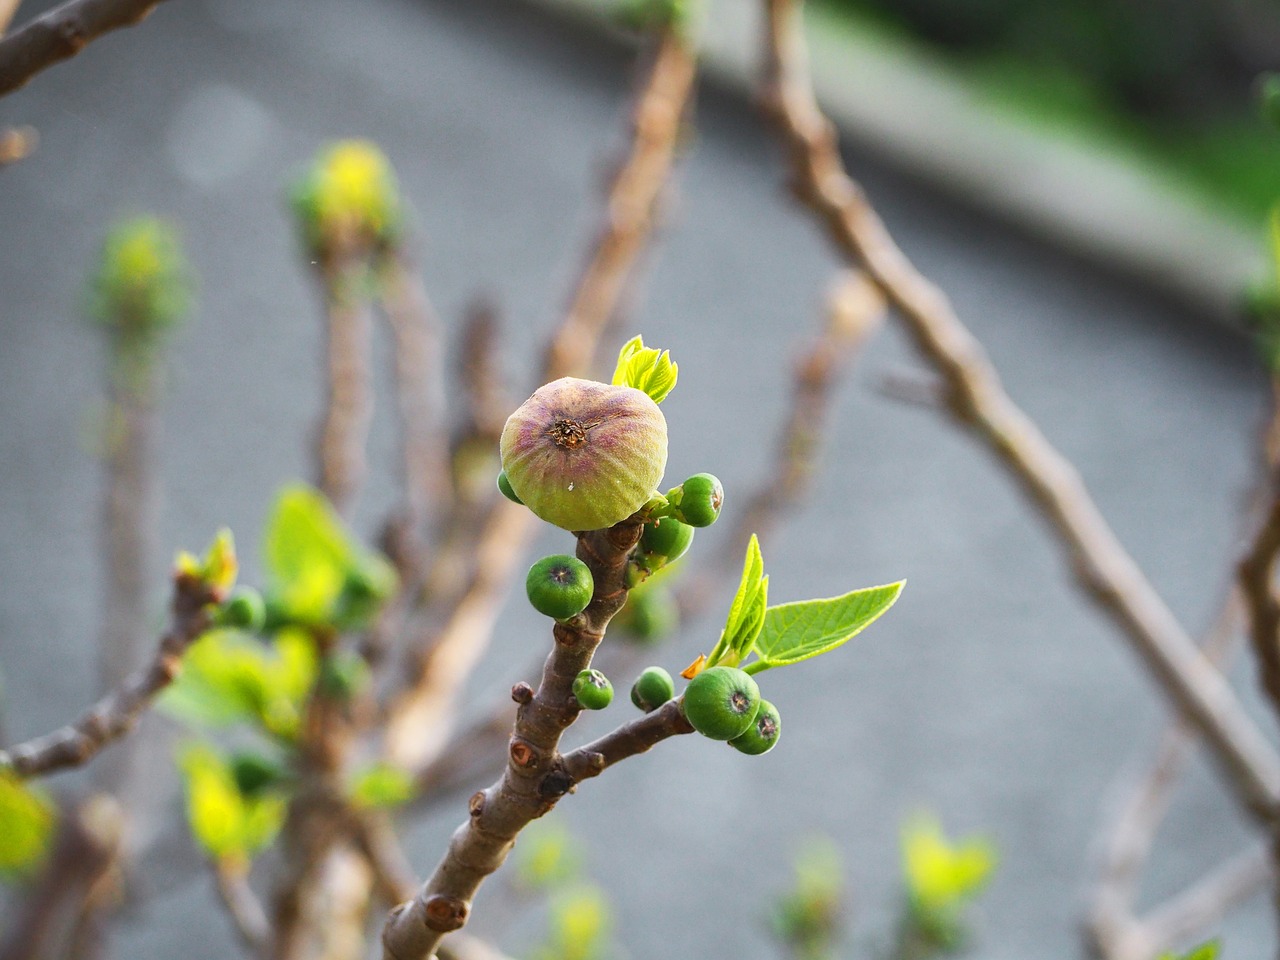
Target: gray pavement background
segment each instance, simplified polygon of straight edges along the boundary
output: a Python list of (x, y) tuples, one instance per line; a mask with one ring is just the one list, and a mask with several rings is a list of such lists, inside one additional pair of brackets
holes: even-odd
[[(385, 147), (423, 224), (425, 281), (448, 324), (479, 289), (497, 296), (508, 318), (507, 357), (516, 382), (524, 384), (543, 332), (558, 314), (598, 215), (598, 188), (618, 147), (631, 71), (627, 55), (517, 3), (386, 0), (243, 4), (228, 0), (165, 3), (142, 28), (110, 37), (0, 103), (0, 123), (34, 123), (43, 136), (37, 157), (0, 173), (0, 661), (6, 680), (6, 734), (16, 740), (58, 724), (92, 696), (98, 470), (87, 442), (100, 386), (98, 342), (79, 315), (83, 277), (113, 216), (151, 210), (180, 222), (202, 287), (199, 315), (177, 341), (167, 411), (165, 549), (201, 544), (218, 525), (232, 525), (248, 558), (276, 487), (307, 472), (320, 336), (314, 298), (283, 213), (280, 186), (325, 140), (369, 135)], [(1162, 710), (1132, 656), (1064, 584), (1062, 562), (1035, 519), (987, 458), (930, 412), (883, 398), (876, 378), (915, 361), (891, 328), (877, 338), (838, 397), (831, 441), (812, 504), (763, 548), (777, 601), (907, 577), (909, 587), (894, 612), (837, 657), (765, 677), (788, 728), (781, 748), (756, 762), (688, 737), (584, 787), (559, 813), (591, 846), (590, 869), (616, 899), (619, 940), (632, 958), (774, 957), (763, 920), (802, 835), (830, 832), (844, 851), (855, 892), (856, 940), (848, 955), (871, 956), (866, 939), (886, 932), (894, 899), (898, 821), (920, 804), (938, 810), (951, 832), (989, 831), (1004, 859), (984, 907), (980, 956), (1000, 960), (1079, 957), (1075, 925), (1090, 843), (1115, 771), (1144, 757)], [(1183, 310), (1062, 256), (855, 154), (849, 158), (901, 243), (986, 342), (1011, 391), (1079, 467), (1119, 534), (1189, 626), (1207, 623), (1236, 545), (1238, 507), (1251, 475), (1251, 439), (1264, 410), (1265, 386), (1245, 347)], [(821, 239), (783, 195), (776, 146), (744, 103), (710, 88), (646, 283), (628, 324), (677, 355), (682, 381), (664, 408), (672, 425), (671, 477), (710, 468), (733, 494), (755, 484), (787, 390), (788, 356), (816, 320), (834, 264)], [(170, 840), (115, 942), (116, 956), (231, 957), (234, 941), (187, 849)], [(1170, 893), (1246, 837), (1210, 772), (1198, 769), (1182, 792), (1153, 867), (1149, 896)], [(521, 603), (510, 604), (475, 692), (497, 695), (522, 675), (543, 628)], [(1266, 955), (1276, 936), (1262, 897), (1223, 925), (1230, 960)], [(477, 902), (476, 925), (515, 951), (520, 928), (496, 885)], [(412, 832), (414, 862), (428, 870), (462, 806), (427, 819)], [(390, 437), (383, 420), (372, 457), (384, 470), (366, 497), (365, 521), (387, 500)], [(714, 639), (714, 621), (675, 640), (662, 662), (677, 668)]]

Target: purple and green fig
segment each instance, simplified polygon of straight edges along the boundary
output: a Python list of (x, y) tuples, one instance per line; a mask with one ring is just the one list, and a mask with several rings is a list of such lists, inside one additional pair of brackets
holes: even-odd
[(500, 442), (502, 467), (512, 492), (541, 519), (572, 532), (607, 528), (629, 517), (647, 502), (662, 477), (667, 461), (667, 432), (665, 419), (654, 400), (638, 389), (567, 377), (540, 387), (506, 422)]

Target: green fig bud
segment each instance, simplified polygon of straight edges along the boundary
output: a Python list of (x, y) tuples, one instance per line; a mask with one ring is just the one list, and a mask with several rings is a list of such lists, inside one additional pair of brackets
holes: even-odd
[(647, 713), (651, 712), (674, 697), (674, 684), (671, 675), (664, 669), (658, 666), (652, 666), (645, 669), (636, 680), (631, 690), (631, 700), (636, 707)]
[(260, 593), (249, 586), (237, 586), (215, 616), (218, 625), (243, 630), (250, 633), (255, 633), (261, 631), (266, 620), (266, 605)]
[(573, 694), (584, 709), (593, 710), (605, 709), (611, 703), (613, 696), (613, 688), (611, 683), (603, 673), (594, 669), (587, 669), (580, 672), (575, 679), (572, 686)]
[(645, 524), (640, 541), (641, 550), (648, 555), (662, 558), (660, 565), (673, 562), (683, 556), (690, 546), (694, 537), (694, 528), (672, 517), (666, 517)]
[(523, 505), (523, 501), (517, 496), (511, 486), (510, 481), (505, 471), (500, 471), (497, 477), (497, 486), (500, 492), (508, 499), (518, 504)]
[(780, 736), (781, 723), (778, 711), (769, 701), (761, 699), (759, 709), (754, 719), (745, 732), (729, 741), (730, 745), (746, 755), (757, 755), (765, 753), (773, 748)]
[(684, 714), (696, 731), (711, 739), (728, 741), (745, 733), (757, 713), (761, 700), (758, 687), (753, 678), (740, 669), (726, 666), (715, 666), (702, 671), (689, 682), (683, 697)]
[(668, 494), (668, 499), (675, 508), (676, 516), (685, 523), (694, 527), (706, 527), (714, 523), (720, 512), (724, 495), (721, 483), (715, 476), (707, 473), (699, 473), (689, 478), (679, 487)]
[(285, 773), (278, 764), (270, 759), (254, 752), (240, 752), (231, 757), (231, 770), (238, 790), (245, 797), (256, 796), (284, 780)]
[(680, 617), (678, 604), (672, 592), (663, 584), (646, 584), (642, 589), (634, 590), (629, 594), (626, 605), (612, 623), (632, 638), (643, 643), (655, 642), (671, 634), (679, 625)]
[(502, 465), (514, 494), (541, 519), (570, 531), (602, 529), (624, 520), (648, 502), (665, 469), (667, 454), (667, 424), (655, 401), (638, 389), (567, 377), (542, 386), (506, 420), (500, 443)]
[(570, 619), (580, 613), (590, 604), (594, 590), (593, 576), (587, 565), (575, 557), (567, 555), (552, 555), (539, 560), (530, 568), (526, 580), (526, 588), (529, 601), (538, 612), (561, 621)]

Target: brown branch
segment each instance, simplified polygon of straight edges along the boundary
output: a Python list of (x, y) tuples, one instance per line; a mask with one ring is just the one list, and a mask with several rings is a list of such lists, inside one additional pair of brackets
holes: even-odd
[(574, 750), (563, 757), (563, 767), (574, 787), (582, 781), (597, 776), (616, 763), (646, 752), (658, 743), (673, 736), (693, 733), (694, 729), (683, 714), (680, 699), (674, 699), (644, 716), (631, 721), (592, 742)]
[[(1134, 953), (1130, 944), (1139, 925), (1134, 912), (1140, 876), (1171, 800), (1171, 794), (1200, 739), (1185, 719), (1174, 715), (1167, 723), (1146, 773), (1133, 785), (1128, 785), (1099, 846), (1101, 855), (1096, 883), (1091, 895), (1085, 929), (1092, 950), (1107, 960), (1120, 960)], [(1242, 610), (1239, 593), (1233, 590), (1223, 605), (1202, 648), (1208, 660), (1220, 667), (1235, 647)]]
[(577, 554), (591, 569), (596, 590), (592, 602), (577, 618), (553, 627), (554, 643), (537, 690), (524, 686), (512, 694), (520, 700), (505, 773), (497, 783), (471, 797), (469, 820), (455, 832), (445, 856), (415, 899), (392, 910), (382, 935), (386, 960), (424, 960), (432, 954), (444, 934), (465, 925), (472, 898), (484, 879), (502, 865), (518, 834), (530, 821), (548, 812), (573, 785), (557, 749), (563, 731), (577, 718), (580, 708), (572, 694), (572, 682), (579, 672), (588, 667), (610, 619), (625, 602), (627, 591), (625, 575), (628, 554), (638, 540), (643, 523), (637, 516), (608, 529), (579, 534)]
[(421, 535), (429, 503), (441, 516), (448, 513), (450, 491), (442, 417), (443, 395), (438, 321), (415, 265), (403, 243), (398, 243), (381, 264), (381, 299), (394, 339), (394, 373), (400, 417), (404, 504), (401, 522), (411, 534), (411, 542)]
[(418, 881), (386, 816), (374, 811), (352, 810), (348, 813), (352, 838), (356, 847), (367, 861), (372, 871), (375, 888), (379, 896), (388, 904), (395, 905), (412, 897)]
[(545, 364), (548, 381), (567, 375), (582, 375), (594, 351), (593, 345), (615, 310), (632, 269), (652, 230), (658, 199), (670, 173), (696, 73), (696, 56), (678, 29), (667, 29), (661, 35), (633, 114), (631, 151), (612, 183), (606, 219), (580, 280), (566, 317), (548, 350)]
[[(548, 348), (542, 382), (584, 372), (626, 277), (648, 238), (654, 206), (671, 169), (681, 122), (691, 93), (696, 62), (684, 39), (674, 31), (666, 31), (638, 93), (630, 151), (609, 191), (607, 220), (569, 312)], [(497, 605), (537, 527), (532, 513), (503, 499), (493, 504), (474, 540), (476, 548), (464, 586), (453, 596), (440, 598), (445, 615), (437, 619), (430, 610), (417, 618), (408, 651), (407, 688), (392, 706), (387, 731), (387, 753), (393, 762), (412, 770), (429, 764), (448, 740), (458, 689), (485, 651), (497, 614)]]
[(243, 861), (221, 858), (208, 861), (218, 895), (246, 952), (254, 958), (265, 957), (271, 938), (270, 925), (263, 905), (249, 884), (247, 861)]
[(27, 24), (0, 40), (0, 97), (25, 85), (34, 75), (58, 62), (76, 55), (89, 43), (105, 33), (140, 23), (162, 0), (70, 0)]
[(29, 777), (83, 764), (105, 747), (130, 731), (158, 694), (176, 678), (181, 669), (181, 659), (187, 648), (212, 625), (209, 605), (217, 600), (206, 584), (195, 578), (180, 574), (175, 576), (170, 627), (162, 638), (152, 662), (129, 677), (122, 687), (102, 699), (73, 723), (59, 730), (0, 751), (0, 767), (7, 766), (20, 776)]
[(714, 594), (711, 582), (736, 574), (752, 534), (764, 538), (786, 513), (802, 501), (810, 485), (829, 418), (832, 391), (848, 364), (879, 326), (884, 311), (884, 298), (860, 271), (844, 269), (828, 295), (825, 321), (821, 332), (795, 364), (789, 412), (778, 432), (773, 459), (758, 487), (739, 512), (729, 537), (725, 538), (716, 559), (682, 582), (676, 595), (683, 618), (700, 612)]
[(903, 322), (916, 345), (942, 378), (947, 408), (956, 420), (975, 431), (1037, 506), (1070, 555), (1077, 582), (1123, 632), (1178, 710), (1204, 735), (1242, 806), (1263, 822), (1273, 820), (1280, 797), (1280, 760), (1242, 707), (1224, 677), (1207, 662), (1105, 522), (1074, 469), (1008, 397), (978, 343), (957, 318), (945, 296), (917, 272), (895, 244), (861, 190), (845, 173), (831, 123), (819, 112), (805, 73), (803, 44), (798, 29), (798, 5), (790, 0), (765, 0), (768, 25), (766, 100), (790, 147), (795, 192), (821, 220), (840, 252), (870, 275)]
[(1239, 583), (1246, 603), (1250, 639), (1261, 677), (1261, 681), (1274, 709), (1280, 712), (1280, 600), (1277, 596), (1274, 585), (1277, 556), (1280, 552), (1280, 470), (1273, 469), (1269, 481), (1270, 493), (1264, 517), (1238, 566)]
[(317, 441), (319, 487), (340, 513), (348, 513), (366, 473), (365, 448), (372, 412), (372, 393), (370, 383), (370, 357), (371, 314), (365, 289), (367, 282), (367, 263), (358, 252), (337, 254), (320, 261), (320, 276), (324, 286), (327, 315), (327, 402)]

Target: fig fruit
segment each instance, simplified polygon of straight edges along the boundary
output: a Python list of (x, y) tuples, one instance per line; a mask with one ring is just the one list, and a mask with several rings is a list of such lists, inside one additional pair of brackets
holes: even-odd
[(582, 708), (590, 710), (598, 710), (606, 708), (611, 703), (613, 696), (613, 688), (611, 683), (603, 673), (594, 669), (587, 669), (580, 672), (575, 679), (572, 686), (572, 691)]
[(694, 528), (672, 517), (666, 517), (645, 524), (640, 543), (642, 551), (646, 554), (662, 558), (658, 566), (673, 562), (681, 557), (689, 549), (694, 537)]
[(526, 580), (526, 588), (529, 601), (538, 612), (557, 620), (567, 620), (582, 612), (590, 604), (594, 590), (593, 577), (587, 565), (575, 557), (567, 555), (553, 555), (541, 559), (530, 568)]
[(708, 473), (700, 473), (692, 476), (667, 496), (669, 500), (675, 508), (678, 519), (693, 527), (706, 527), (714, 523), (720, 512), (724, 495), (722, 486), (718, 478)]
[(250, 633), (255, 633), (262, 630), (266, 617), (266, 608), (264, 600), (259, 592), (250, 587), (241, 585), (235, 588), (216, 615), (215, 619), (218, 625), (240, 629)]
[(761, 702), (758, 686), (753, 678), (740, 669), (726, 666), (715, 666), (702, 671), (689, 682), (683, 697), (684, 714), (696, 731), (711, 739), (727, 741), (744, 734), (754, 719)]
[(518, 504), (523, 505), (523, 501), (516, 495), (510, 484), (509, 479), (504, 471), (500, 471), (497, 477), (497, 486), (500, 492), (507, 498)]
[(671, 676), (664, 668), (652, 666), (645, 669), (637, 679), (631, 690), (631, 700), (635, 706), (647, 713), (651, 712), (674, 697), (674, 684)]
[(646, 503), (664, 474), (667, 457), (667, 424), (655, 401), (638, 389), (567, 377), (542, 386), (506, 420), (500, 443), (501, 463), (513, 493), (541, 519), (570, 531), (602, 529), (624, 520)]
[(729, 741), (730, 745), (744, 754), (753, 755), (763, 754), (773, 748), (780, 736), (781, 723), (778, 711), (770, 702), (762, 699), (756, 716), (745, 732)]

